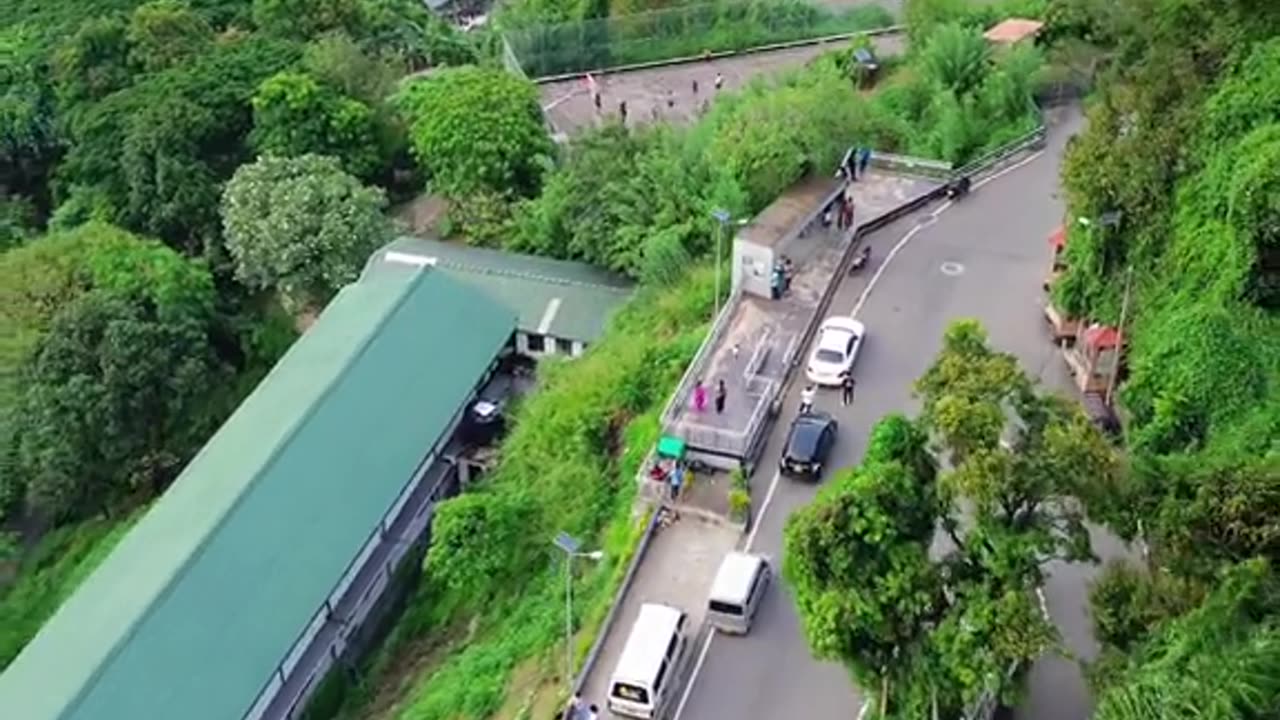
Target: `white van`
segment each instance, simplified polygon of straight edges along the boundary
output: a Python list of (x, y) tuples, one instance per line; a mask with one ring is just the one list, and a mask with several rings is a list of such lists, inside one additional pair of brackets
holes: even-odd
[(747, 634), (771, 578), (771, 568), (767, 560), (760, 556), (731, 551), (723, 560), (712, 585), (708, 600), (707, 621), (714, 627), (727, 633)]
[(662, 604), (645, 603), (640, 609), (610, 682), (607, 705), (613, 713), (649, 720), (663, 719), (674, 702), (679, 674), (686, 652), (687, 642), (688, 616), (683, 610)]

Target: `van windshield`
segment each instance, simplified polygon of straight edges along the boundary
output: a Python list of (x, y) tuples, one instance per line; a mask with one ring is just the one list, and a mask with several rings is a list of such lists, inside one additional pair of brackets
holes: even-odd
[(611, 694), (614, 698), (625, 701), (645, 705), (649, 705), (649, 694), (646, 689), (632, 684), (618, 682), (614, 683)]
[(743, 615), (743, 608), (739, 605), (717, 600), (711, 600), (709, 604), (709, 609), (713, 612), (728, 615), (739, 616)]

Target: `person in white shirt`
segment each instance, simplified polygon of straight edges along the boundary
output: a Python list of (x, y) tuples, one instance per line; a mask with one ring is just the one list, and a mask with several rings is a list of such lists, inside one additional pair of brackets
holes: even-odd
[(812, 411), (815, 398), (816, 390), (815, 386), (811, 385), (805, 387), (801, 394), (800, 412), (804, 414)]

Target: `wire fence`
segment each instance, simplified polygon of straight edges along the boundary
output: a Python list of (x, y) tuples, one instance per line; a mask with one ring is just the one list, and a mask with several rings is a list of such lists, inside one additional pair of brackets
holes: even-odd
[(894, 23), (891, 13), (877, 5), (838, 7), (793, 0), (722, 0), (715, 2), (685, 5), (659, 10), (582, 21), (532, 26), (508, 31), (504, 38), (514, 62), (529, 76), (534, 78), (591, 71), (626, 65), (746, 49), (772, 44), (889, 27)]

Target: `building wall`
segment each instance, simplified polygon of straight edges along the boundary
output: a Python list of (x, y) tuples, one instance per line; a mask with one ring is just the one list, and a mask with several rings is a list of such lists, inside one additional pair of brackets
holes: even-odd
[(733, 249), (732, 286), (735, 291), (745, 292), (766, 298), (771, 296), (771, 276), (775, 260), (772, 248), (740, 239), (735, 239)]
[(357, 636), (384, 594), (401, 562), (429, 533), (429, 525), (437, 502), (457, 493), (459, 486), (453, 460), (445, 456), (445, 450), (457, 432), (465, 412), (498, 368), (496, 358), (456, 413), (448, 429), (426, 455), (417, 472), (379, 525), (372, 530), (368, 542), (336, 585), (334, 590), (264, 687), (258, 699), (244, 717), (248, 720), (288, 720), (300, 716), (310, 695), (336, 662), (358, 645)]

